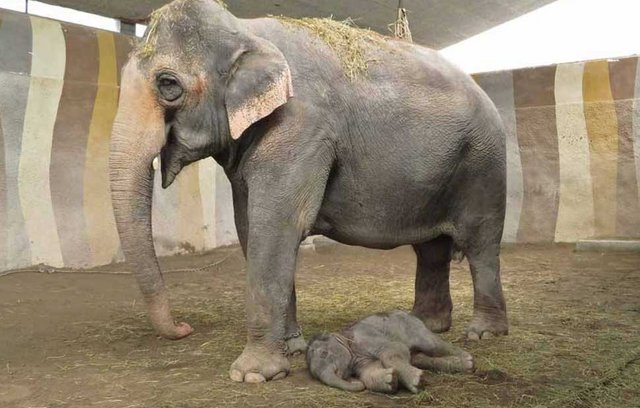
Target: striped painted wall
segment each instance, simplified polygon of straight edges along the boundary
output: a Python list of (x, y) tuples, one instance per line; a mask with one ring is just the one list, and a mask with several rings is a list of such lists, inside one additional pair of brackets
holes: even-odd
[[(128, 37), (3, 10), (0, 14), (0, 271), (40, 264), (62, 267), (85, 267), (110, 263), (122, 259), (110, 198), (108, 183), (108, 155), (110, 131), (117, 107), (119, 73), (131, 47)], [(236, 242), (229, 184), (220, 168), (210, 159), (187, 167), (168, 190), (156, 189), (154, 196), (154, 231), (158, 254), (198, 251)]]
[[(0, 271), (40, 264), (74, 268), (107, 264), (122, 259), (110, 199), (107, 168), (110, 131), (117, 107), (119, 73), (131, 46), (128, 37), (12, 12), (0, 12)], [(592, 236), (639, 236), (640, 232), (640, 75), (637, 57), (613, 61), (597, 61), (475, 75), (477, 81), (495, 102), (507, 127), (508, 199), (504, 242), (569, 242)], [(154, 236), (157, 252), (162, 255), (205, 250), (236, 242), (230, 186), (221, 169), (210, 159), (186, 167), (168, 190), (154, 189)]]
[(507, 128), (508, 191), (506, 223), (503, 238), (505, 242), (570, 242), (589, 237), (640, 237), (640, 71), (637, 57), (616, 60), (601, 60), (481, 74), (474, 77), (496, 104)]

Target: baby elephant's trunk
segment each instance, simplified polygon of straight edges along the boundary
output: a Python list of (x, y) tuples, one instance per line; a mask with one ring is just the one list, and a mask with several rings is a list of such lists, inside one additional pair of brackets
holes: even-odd
[(347, 381), (339, 377), (331, 368), (325, 370), (320, 374), (319, 379), (324, 383), (330, 386), (341, 389), (346, 391), (357, 392), (362, 391), (366, 388), (363, 383), (357, 380)]

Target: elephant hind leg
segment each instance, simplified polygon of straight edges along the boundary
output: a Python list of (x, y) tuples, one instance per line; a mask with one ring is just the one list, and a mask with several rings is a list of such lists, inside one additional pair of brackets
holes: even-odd
[(411, 360), (412, 365), (421, 369), (449, 373), (454, 373), (465, 372), (470, 373), (474, 371), (475, 365), (473, 358), (469, 353), (463, 351), (463, 352), (457, 355), (451, 355), (440, 357), (433, 357), (421, 352), (412, 353)]
[(452, 303), (450, 293), (449, 281), (450, 263), (452, 254), (453, 240), (448, 236), (443, 235), (427, 242), (414, 245), (414, 250), (417, 256), (417, 264), (415, 284), (415, 299), (413, 309), (413, 314), (424, 322), (430, 330), (437, 333), (449, 330), (451, 322)]
[(499, 335), (508, 335), (508, 321), (506, 311), (506, 306), (503, 294), (500, 275), (499, 243), (489, 245), (485, 245), (474, 250), (465, 251), (469, 262), (474, 288), (474, 307), (473, 318), (467, 329), (467, 337), (472, 340), (477, 340)]

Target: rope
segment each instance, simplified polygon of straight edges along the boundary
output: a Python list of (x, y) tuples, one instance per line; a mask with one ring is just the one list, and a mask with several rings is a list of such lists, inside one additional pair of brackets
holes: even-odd
[[(132, 275), (132, 272), (126, 271), (89, 271), (76, 269), (62, 268), (57, 268), (44, 265), (40, 265), (37, 269), (23, 269), (0, 272), (0, 277), (6, 276), (19, 273), (44, 273), (48, 274), (59, 273), (82, 274), (95, 274), (118, 275)], [(191, 268), (171, 269), (162, 271), (163, 273), (186, 272), (200, 272), (212, 268), (221, 264), (234, 254), (230, 254), (218, 261), (196, 268)]]
[(394, 36), (399, 39), (412, 43), (413, 42), (411, 33), (410, 31), (408, 18), (406, 9), (402, 7), (402, 0), (399, 1), (396, 20), (394, 24)]

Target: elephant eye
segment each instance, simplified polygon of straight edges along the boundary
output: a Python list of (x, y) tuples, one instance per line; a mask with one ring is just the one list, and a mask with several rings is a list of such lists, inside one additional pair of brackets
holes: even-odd
[(160, 94), (162, 98), (169, 102), (174, 102), (180, 98), (183, 95), (184, 91), (180, 83), (175, 76), (168, 74), (160, 74), (157, 78), (157, 87)]

